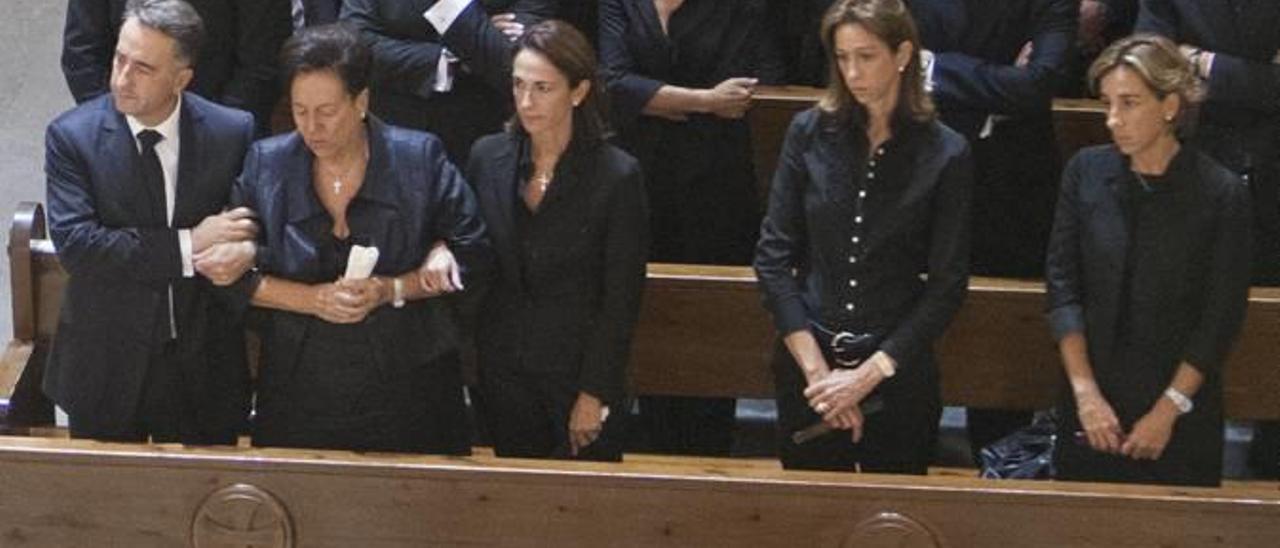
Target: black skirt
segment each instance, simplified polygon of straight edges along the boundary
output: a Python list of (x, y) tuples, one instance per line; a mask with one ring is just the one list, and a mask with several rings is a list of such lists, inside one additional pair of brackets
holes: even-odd
[(259, 377), (253, 436), (254, 446), (266, 446), (375, 451), (468, 454), (470, 450), (470, 430), (466, 415), (459, 361), (456, 351), (432, 359), (417, 359), (391, 349), (374, 349), (366, 324), (340, 325), (294, 315), (288, 320), (306, 323), (300, 352), (293, 356), (282, 356), (272, 348), (270, 335), (264, 337), (263, 362)]

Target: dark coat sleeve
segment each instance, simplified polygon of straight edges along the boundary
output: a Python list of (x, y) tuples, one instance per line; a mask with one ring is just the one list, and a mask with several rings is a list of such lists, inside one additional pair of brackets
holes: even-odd
[(118, 21), (112, 21), (111, 4), (105, 0), (69, 0), (67, 8), (61, 59), (62, 72), (72, 95), (78, 104), (108, 91), (109, 79), (117, 36)]
[[(1252, 60), (1214, 50), (1214, 60), (1208, 80), (1206, 103), (1220, 103), (1235, 107), (1270, 113), (1280, 113), (1280, 63)], [(1208, 44), (1200, 43), (1193, 37), (1182, 35), (1187, 25), (1200, 22), (1183, 21), (1181, 13), (1172, 0), (1143, 0), (1135, 28), (1135, 32), (1146, 32), (1160, 34), (1177, 42), (1208, 48)], [(1229, 9), (1224, 6), (1215, 9)]]
[(626, 36), (636, 22), (630, 21), (621, 0), (602, 0), (600, 5), (599, 24), (599, 51), (601, 68), (611, 101), (610, 107), (612, 118), (625, 126), (638, 118), (647, 104), (663, 85), (661, 81), (646, 77), (639, 72), (635, 59), (627, 44)]
[(1220, 177), (1227, 179), (1215, 207), (1218, 213), (1213, 235), (1211, 267), (1206, 284), (1204, 306), (1184, 348), (1182, 359), (1206, 375), (1219, 371), (1243, 321), (1247, 304), (1251, 270), (1252, 212), (1248, 188), (1224, 170), (1217, 170)]
[(58, 253), (60, 264), (72, 276), (136, 281), (142, 283), (161, 283), (183, 276), (177, 228), (116, 227), (104, 225), (98, 211), (98, 200), (105, 198), (99, 189), (93, 188), (91, 170), (85, 154), (88, 143), (76, 142), (73, 132), (90, 130), (55, 121), (48, 129), (46, 135), (46, 154), (47, 198), (50, 234)]
[(645, 280), (648, 254), (648, 209), (642, 174), (638, 162), (628, 157), (626, 168), (620, 172), (617, 187), (610, 200), (604, 248), (602, 296), (598, 313), (591, 325), (591, 331), (584, 350), (579, 389), (610, 403), (621, 402), (625, 395), (631, 340), (638, 317)]
[(472, 2), (460, 13), (441, 38), (444, 45), (465, 64), (474, 73), (480, 76), (487, 84), (500, 93), (511, 90), (511, 70), (515, 44), (490, 23), (490, 16), (478, 2)]
[(1084, 312), (1085, 290), (1083, 280), (1083, 259), (1081, 255), (1081, 232), (1078, 193), (1084, 161), (1080, 155), (1075, 155), (1064, 170), (1047, 252), (1046, 265), (1046, 280), (1048, 321), (1054, 339), (1059, 340), (1072, 333), (1085, 333), (1085, 321)]
[[(373, 77), (376, 86), (428, 98), (433, 94), (432, 87), (436, 79), (437, 65), (443, 46), (439, 41), (411, 40), (391, 35), (387, 29), (384, 3), (377, 0), (345, 0), (341, 18), (352, 22), (360, 32), (363, 40), (370, 47), (373, 58)], [(416, 14), (423, 27), (429, 27), (429, 23), (420, 14)]]
[(437, 138), (426, 139), (422, 157), (429, 163), (428, 172), (436, 172), (436, 181), (430, 201), (432, 209), (427, 215), (435, 222), (434, 233), (443, 237), (449, 249), (457, 258), (464, 287), (474, 284), (478, 285), (495, 274), (494, 255), (488, 239), (477, 201), (471, 188), (465, 181), (459, 170), (448, 160), (441, 142)]
[(305, 0), (304, 5), (304, 10), (305, 24), (308, 26), (314, 26), (332, 23), (336, 21), (342, 4), (341, 0)]
[(935, 52), (934, 85), (933, 94), (944, 110), (952, 108), (965, 108), (1003, 114), (1025, 114), (1043, 111), (1048, 108), (1054, 93), (1068, 76), (1068, 63), (1073, 56), (1077, 29), (1077, 3), (1070, 0), (1046, 0), (1036, 9), (1030, 32), (1033, 50), (1028, 64), (1022, 67), (989, 60), (961, 52)]
[(881, 348), (901, 366), (932, 350), (934, 343), (943, 333), (961, 306), (967, 293), (970, 244), (970, 207), (973, 182), (973, 162), (968, 144), (957, 134), (951, 134), (957, 143), (947, 164), (942, 168), (932, 201), (933, 213), (928, 261), (928, 278), (923, 293), (914, 306), (882, 343)]
[(805, 121), (811, 116), (811, 112), (805, 112), (793, 119), (785, 138), (770, 189), (767, 211), (762, 223), (753, 266), (762, 292), (766, 308), (770, 309), (776, 329), (784, 336), (808, 328), (808, 311), (803, 296), (803, 290), (796, 273), (807, 260), (808, 235), (804, 205), (804, 192), (809, 183), (809, 174), (804, 164), (803, 153), (809, 142)]
[[(511, 70), (515, 43), (490, 23), (490, 15), (479, 2), (472, 1), (459, 15), (441, 38), (445, 47), (467, 65), (472, 72), (478, 74), (487, 84), (500, 93), (507, 93), (511, 88)], [(527, 27), (555, 15), (557, 4), (554, 0), (518, 0), (504, 10), (515, 14), (518, 21)]]
[(280, 93), (278, 58), (281, 47), (292, 33), (291, 16), (291, 4), (289, 0), (239, 0), (235, 7), (235, 37), (232, 71), (218, 101), (225, 105), (251, 112), (254, 116), (258, 136), (264, 136), (270, 133), (270, 118)]
[(521, 22), (527, 26), (547, 19), (556, 18), (560, 10), (560, 0), (517, 0), (505, 11), (515, 13), (517, 21)]

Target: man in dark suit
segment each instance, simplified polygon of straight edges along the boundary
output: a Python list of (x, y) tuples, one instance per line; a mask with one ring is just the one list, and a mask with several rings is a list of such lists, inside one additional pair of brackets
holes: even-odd
[(340, 18), (354, 22), (373, 52), (374, 66), (371, 87), (371, 111), (392, 124), (436, 133), (443, 140), (450, 159), (456, 164), (464, 165), (472, 143), (481, 136), (498, 131), (511, 113), (510, 64), (511, 48), (503, 34), (512, 35), (524, 26), (555, 15), (557, 0), (345, 0)]
[[(1211, 2), (1188, 0), (1143, 0), (1135, 30), (1161, 34), (1179, 43), (1204, 83), (1207, 92), (1192, 142), (1248, 182), (1252, 196), (1254, 228), (1253, 284), (1280, 286), (1280, 30), (1280, 3), (1273, 0), (1226, 0)], [(1250, 464), (1256, 475), (1272, 478), (1280, 477), (1280, 423), (1269, 421), (1262, 423), (1251, 447)]]
[(222, 107), (183, 91), (193, 76), (192, 65), (203, 29), (198, 14), (182, 0), (131, 0), (116, 46), (109, 94), (93, 99), (58, 117), (46, 131), (49, 229), (68, 277), (58, 328), (43, 380), (44, 391), (69, 414), (71, 436), (124, 441), (180, 441), (186, 443), (233, 443), (247, 416), (247, 372), (238, 311), (216, 298), (210, 282), (225, 285), (237, 280), (252, 262), (254, 226), (247, 209), (221, 213), (253, 135), (253, 120), (247, 113)]
[[(196, 72), (190, 90), (215, 102), (254, 113), (259, 137), (269, 134), (271, 113), (279, 94), (276, 60), (279, 48), (291, 33), (289, 0), (188, 0), (202, 19), (206, 31)], [(117, 36), (120, 31), (126, 0), (69, 0), (61, 61), (64, 76), (77, 104), (109, 92), (108, 83)]]

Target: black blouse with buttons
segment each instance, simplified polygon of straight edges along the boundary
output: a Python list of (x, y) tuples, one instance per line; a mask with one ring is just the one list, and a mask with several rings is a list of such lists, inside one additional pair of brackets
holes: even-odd
[(840, 119), (814, 108), (795, 117), (788, 132), (771, 187), (769, 206), (762, 228), (754, 265), (767, 303), (779, 332), (785, 336), (816, 322), (833, 331), (872, 332), (885, 337), (880, 347), (903, 368), (930, 355), (933, 341), (940, 336), (961, 304), (967, 290), (971, 164), (968, 146), (963, 137), (936, 121), (921, 122), (899, 117), (892, 122), (892, 137), (872, 152), (862, 120), (856, 115)]

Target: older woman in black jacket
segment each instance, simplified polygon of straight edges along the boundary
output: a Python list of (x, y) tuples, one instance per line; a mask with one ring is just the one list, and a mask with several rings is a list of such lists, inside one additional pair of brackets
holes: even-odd
[(1153, 36), (1137, 36), (1118, 41), (1099, 56), (1088, 75), (1108, 106), (1107, 123), (1115, 143), (1082, 150), (1070, 163), (1064, 174), (1048, 255), (1047, 276), (1050, 321), (1071, 386), (1055, 456), (1060, 479), (1215, 485), (1220, 482), (1222, 454), (1222, 392), (1219, 369), (1242, 321), (1249, 281), (1250, 223), (1248, 189), (1237, 176), (1175, 136), (1175, 128), (1197, 90), (1197, 79), (1172, 42)]
[[(262, 324), (263, 358), (258, 381), (253, 441), (254, 445), (468, 454), (470, 446), (458, 354), (458, 337), (448, 308), (419, 281), (418, 271), (436, 241), (444, 241), (461, 262), (458, 280), (470, 284), (490, 269), (492, 259), (472, 192), (449, 161), (439, 140), (425, 133), (390, 126), (367, 114), (369, 55), (355, 31), (339, 24), (305, 28), (286, 43), (283, 56), (296, 131), (254, 143), (236, 187), (235, 202), (259, 213), (258, 266), (251, 288), (252, 304), (265, 310)], [(353, 273), (351, 256), (360, 256), (357, 246), (377, 248), (364, 273)]]
[[(925, 90), (914, 23), (900, 0), (841, 0), (826, 13), (821, 30), (831, 69), (831, 83), (820, 105), (797, 116), (786, 136), (756, 254), (755, 269), (782, 340), (774, 359), (781, 434), (780, 451), (784, 467), (924, 474), (931, 459), (941, 406), (937, 366), (931, 349), (965, 298), (967, 280), (971, 162), (966, 139), (938, 122)], [(805, 443), (792, 435), (820, 422), (831, 432)]]
[(532, 26), (518, 41), (512, 76), (516, 113), (507, 131), (480, 139), (472, 149), (467, 172), (477, 191), (482, 213), (499, 256), (500, 276), (482, 302), (476, 334), (484, 417), (492, 433), (496, 453), (501, 456), (620, 459), (622, 447), (616, 433), (620, 418), (627, 414), (625, 383), (631, 333), (637, 317), (645, 274), (648, 216), (642, 177), (637, 160), (605, 142), (601, 89), (596, 76), (594, 54), (582, 34), (566, 23), (553, 20)]

